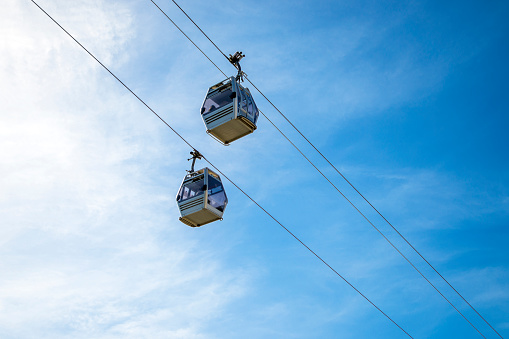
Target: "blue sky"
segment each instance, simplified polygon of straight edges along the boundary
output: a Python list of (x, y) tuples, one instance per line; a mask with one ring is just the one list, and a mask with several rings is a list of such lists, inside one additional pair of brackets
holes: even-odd
[[(6, 0), (0, 15), (0, 211), (0, 334), (1, 338), (403, 338), (405, 334), (334, 274), (230, 184), (225, 183), (229, 201), (223, 220), (194, 230), (179, 222), (175, 196), (187, 168), (190, 149), (29, 1)], [(179, 3), (226, 54), (240, 50), (247, 54), (241, 65), (249, 77), (427, 259), (504, 337), (509, 336), (509, 237), (508, 114), (509, 5), (503, 1), (394, 2), (388, 1), (188, 1)], [(224, 147), (207, 136), (199, 112), (207, 88), (224, 77), (149, 1), (40, 0), (42, 6), (195, 147), (415, 338), (476, 338), (481, 336), (302, 158), (262, 116), (255, 133)], [(487, 338), (499, 338), (279, 116), (252, 87), (257, 106), (283, 130), (334, 183)], [(234, 75), (234, 69), (170, 1), (156, 1), (225, 72)]]

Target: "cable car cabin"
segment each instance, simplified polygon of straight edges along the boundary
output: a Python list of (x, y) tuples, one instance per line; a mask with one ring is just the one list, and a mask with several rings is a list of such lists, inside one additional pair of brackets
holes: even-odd
[(192, 227), (198, 227), (214, 221), (222, 219), (223, 213), (228, 201), (222, 184), (219, 176), (208, 168), (203, 169), (190, 173), (184, 178), (177, 196), (177, 201), (181, 216), (179, 220), (185, 224)]
[(225, 145), (244, 136), (253, 132), (257, 128), (256, 124), (259, 114), (257, 107), (249, 90), (240, 85), (233, 76), (209, 88), (208, 92), (201, 109), (201, 113), (208, 133)]

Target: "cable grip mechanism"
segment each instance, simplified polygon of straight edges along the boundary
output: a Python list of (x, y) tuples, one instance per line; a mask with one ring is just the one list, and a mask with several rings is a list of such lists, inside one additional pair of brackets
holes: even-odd
[(238, 75), (237, 73), (236, 80), (239, 81), (244, 81), (243, 77), (245, 74), (246, 73), (242, 72), (240, 64), (240, 60), (246, 56), (240, 51), (236, 51), (233, 56), (230, 54), (228, 59), (233, 66), (238, 70)]
[(192, 158), (187, 159), (188, 161), (192, 159), (193, 161), (192, 160), (191, 170), (189, 170), (186, 172), (193, 173), (194, 171), (194, 166), (197, 158), (201, 160), (203, 156), (202, 156), (200, 152), (195, 149), (194, 148), (192, 152), (189, 153), (192, 155)]

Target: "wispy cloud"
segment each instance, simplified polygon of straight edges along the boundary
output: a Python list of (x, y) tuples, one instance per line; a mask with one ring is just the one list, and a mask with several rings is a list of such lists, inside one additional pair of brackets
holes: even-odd
[[(245, 293), (249, 271), (224, 268), (220, 253), (211, 248), (199, 248), (175, 218), (177, 213), (173, 200), (180, 178), (163, 172), (155, 163), (174, 147), (161, 144), (162, 133), (155, 127), (158, 122), (139, 114), (137, 104), (129, 97), (91, 59), (63, 34), (29, 2), (8, 1), (4, 6), (0, 27), (3, 37), (0, 56), (2, 105), (0, 148), (1, 158), (0, 179), (2, 221), (0, 248), (2, 277), (0, 281), (0, 333), (4, 338), (37, 337), (47, 338), (138, 337), (197, 338), (209, 337), (201, 333), (207, 322), (215, 318), (219, 310)], [(123, 49), (126, 40), (132, 33), (131, 17), (135, 15), (128, 7), (101, 1), (73, 3), (71, 16), (63, 16), (64, 20), (106, 63), (127, 62)], [(48, 11), (60, 15), (58, 5), (46, 3)], [(175, 166), (171, 156), (162, 166)], [(170, 188), (161, 185), (166, 180), (173, 184)], [(170, 173), (184, 172), (180, 169)]]
[[(287, 337), (372, 337), (373, 329), (382, 337), (395, 337), (396, 328), (278, 226), (227, 183), (230, 202), (223, 221), (195, 230), (178, 223), (174, 197), (189, 163), (185, 160), (190, 150), (31, 3), (8, 0), (0, 16), (0, 158), (0, 258), (0, 336), (8, 338), (93, 338), (188, 338)], [(373, 301), (414, 333), (429, 337), (455, 313), (418, 275), (311, 167), (261, 118), (258, 131), (226, 148), (208, 138), (198, 112), (207, 87), (223, 78), (150, 3), (125, 3), (91, 0), (73, 2), (41, 0), (41, 4), (170, 123), (178, 131)], [(440, 89), (456, 54), (424, 58), (418, 39), (409, 39), (402, 49), (390, 40), (424, 11), (412, 5), (387, 9), (382, 4), (340, 9), (330, 14), (331, 2), (270, 3), (239, 3), (229, 0), (219, 6), (192, 0), (186, 7), (228, 54), (239, 48), (248, 54), (245, 70), (298, 126), (318, 134), (314, 139), (332, 156), (350, 151), (338, 145), (336, 120), (372, 114), (420, 99)], [(483, 223), (474, 223), (488, 214), (507, 215), (507, 192), (468, 182), (464, 175), (434, 166), (360, 165), (346, 157), (341, 170), (392, 223), (400, 230), (470, 298), (488, 309), (506, 302), (504, 259), (492, 265), (470, 263), (479, 248), (490, 246), (491, 242), (450, 243), (446, 233), (484, 235)], [(365, 211), (370, 209), (342, 182), (339, 187)], [(368, 215), (395, 240), (393, 232), (371, 211)], [(187, 22), (178, 10), (166, 3), (179, 23)], [(365, 136), (352, 136), (352, 155)], [(387, 59), (379, 60), (387, 45), (393, 49)], [(256, 94), (256, 101), (262, 109), (270, 107)], [(202, 47), (217, 54), (201, 36)], [(336, 182), (341, 180), (329, 169), (324, 170)], [(185, 30), (195, 38), (199, 35), (194, 28)], [(339, 13), (349, 13), (348, 18), (337, 20)]]

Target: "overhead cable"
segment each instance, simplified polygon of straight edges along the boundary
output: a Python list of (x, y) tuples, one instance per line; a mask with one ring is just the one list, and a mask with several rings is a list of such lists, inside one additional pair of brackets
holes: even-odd
[[(455, 289), (424, 257), (372, 204), (361, 193), (329, 160), (295, 125), (291, 122), (253, 82), (244, 74), (245, 78), (277, 111), (320, 155), (336, 171), (390, 226), (443, 280), (453, 289), (470, 308), (474, 310), (477, 315), (498, 335), (503, 338), (483, 316)], [(291, 143), (297, 150), (336, 190), (370, 223), (398, 253), (441, 295), (480, 335), (484, 337), (484, 335), (461, 313), (416, 267), (376, 226), (333, 184), (309, 159), (263, 112), (259, 111), (283, 136), (287, 141)], [(226, 59), (230, 60), (226, 55), (179, 5), (175, 0), (171, 0), (216, 48)], [(169, 19), (168, 15), (158, 6), (156, 5), (163, 14)], [(180, 28), (170, 19), (170, 20), (180, 31)], [(219, 70), (224, 74), (223, 70)], [(155, 4), (153, 0), (150, 1)]]
[(180, 27), (163, 11), (154, 1), (150, 0), (162, 13), (162, 14), (166, 16), (166, 17), (191, 43), (208, 59), (226, 78), (227, 76), (211, 59), (194, 43), (192, 39), (190, 39)]
[[(222, 51), (208, 36), (193, 20), (178, 4), (176, 1), (172, 0), (173, 2), (186, 16), (200, 31), (216, 48), (226, 59), (230, 61), (230, 58), (224, 53)], [(154, 2), (152, 0), (150, 1)]]
[[(206, 161), (225, 178), (240, 191), (250, 200), (254, 203), (266, 214), (285, 230), (311, 253), (337, 275), (373, 306), (409, 337), (414, 338), (388, 315), (377, 306), (366, 296), (346, 279), (302, 241), (272, 215), (236, 184), (213, 164), (204, 156), (202, 155), (203, 159)], [(119, 82), (159, 119), (174, 133), (191, 148), (195, 151), (197, 150), (172, 127), (134, 92), (87, 49), (72, 35), (51, 16), (38, 4), (33, 0), (31, 0), (40, 10), (58, 26), (98, 63), (111, 75)]]
[(246, 80), (270, 103), (299, 134), (306, 140), (335, 171), (356, 191), (363, 200), (367, 202), (376, 213), (407, 243), (415, 252), (418, 256), (422, 258), (435, 273), (458, 295), (480, 318), (501, 338), (504, 339), (487, 320), (466, 300), (460, 292), (455, 289), (443, 275), (439, 273), (435, 267), (409, 242), (409, 240), (400, 233), (393, 224), (389, 222), (381, 212), (356, 188), (329, 160), (325, 155), (323, 155), (315, 145), (306, 137), (301, 132), (259, 89), (251, 81), (247, 76), (245, 76)]

